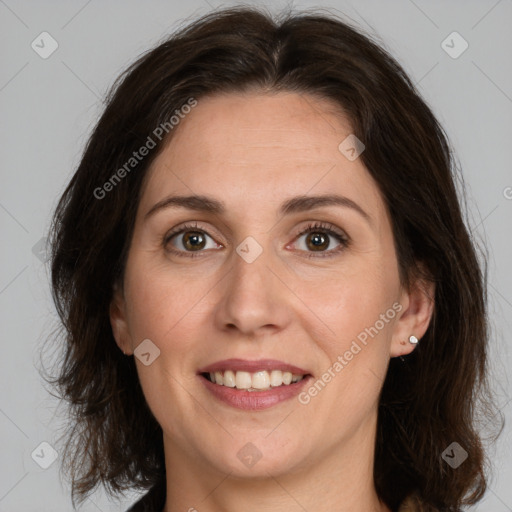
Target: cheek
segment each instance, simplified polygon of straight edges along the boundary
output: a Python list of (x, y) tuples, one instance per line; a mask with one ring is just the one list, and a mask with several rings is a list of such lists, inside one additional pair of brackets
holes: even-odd
[[(175, 276), (171, 279), (168, 272), (146, 266), (142, 272), (132, 261), (126, 272), (126, 294), (129, 298), (128, 307), (129, 327), (134, 349), (144, 340), (149, 339), (155, 345), (158, 356), (147, 366), (136, 358), (137, 371), (143, 391), (149, 406), (159, 423), (164, 425), (167, 431), (178, 435), (180, 430), (175, 410), (186, 410), (190, 405), (190, 397), (185, 390), (195, 383), (188, 380), (192, 378), (190, 371), (194, 352), (190, 347), (194, 339), (194, 315), (196, 310), (194, 306), (200, 298), (199, 290), (195, 291)], [(167, 400), (162, 400), (162, 396), (166, 396)]]
[(317, 414), (329, 418), (330, 425), (345, 425), (349, 431), (356, 429), (373, 410), (377, 402), (385, 377), (389, 360), (389, 348), (394, 325), (396, 321), (398, 303), (394, 300), (396, 296), (375, 280), (367, 279), (364, 287), (354, 282), (339, 283), (337, 291), (324, 295), (317, 307), (322, 322), (317, 320), (317, 326), (324, 324), (329, 327), (321, 327), (323, 333), (329, 334), (317, 336), (316, 342), (322, 353), (321, 374), (317, 376), (317, 385), (312, 394), (318, 393), (318, 398), (314, 398)]
[(135, 337), (153, 337), (162, 343), (187, 323), (190, 315), (194, 315), (196, 308), (202, 306), (200, 302), (209, 288), (203, 279), (191, 276), (184, 276), (171, 271), (163, 265), (153, 266), (134, 260), (131, 266), (127, 267), (126, 284), (127, 295), (130, 299), (128, 313), (130, 320), (130, 330)]
[[(374, 407), (384, 380), (389, 360), (389, 346), (398, 308), (398, 275), (392, 266), (384, 268), (376, 263), (367, 262), (356, 269), (353, 265), (350, 272), (343, 272), (307, 293), (306, 289), (302, 290), (304, 300), (317, 315), (308, 315), (312, 323), (304, 328), (317, 333), (315, 341), (322, 353), (322, 374), (317, 377), (321, 381), (312, 392), (324, 396), (316, 400), (316, 406), (336, 425), (345, 423), (355, 427)], [(351, 411), (351, 420), (347, 420), (347, 411)]]
[[(378, 331), (390, 331), (392, 320), (395, 315), (392, 306), (398, 296), (397, 291), (398, 276), (394, 276), (393, 270), (380, 271), (376, 265), (367, 265), (353, 272), (340, 272), (320, 281), (315, 288), (301, 287), (296, 291), (304, 303), (315, 315), (310, 316), (315, 319), (321, 331), (336, 349), (340, 349), (353, 339), (378, 322)], [(379, 319), (386, 314), (384, 325)]]

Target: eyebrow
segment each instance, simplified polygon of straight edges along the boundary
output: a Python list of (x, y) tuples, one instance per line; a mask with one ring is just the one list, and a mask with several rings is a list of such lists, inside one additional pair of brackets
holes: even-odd
[[(371, 219), (367, 212), (352, 200), (344, 196), (333, 194), (309, 196), (305, 195), (293, 197), (283, 202), (278, 213), (282, 216), (290, 214), (308, 211), (316, 208), (332, 206), (339, 206), (349, 208), (355, 211), (371, 224)], [(145, 215), (144, 219), (146, 220), (157, 212), (169, 208), (185, 208), (191, 210), (221, 215), (226, 212), (226, 208), (223, 202), (211, 197), (203, 195), (196, 195), (180, 196), (172, 195), (156, 203)]]

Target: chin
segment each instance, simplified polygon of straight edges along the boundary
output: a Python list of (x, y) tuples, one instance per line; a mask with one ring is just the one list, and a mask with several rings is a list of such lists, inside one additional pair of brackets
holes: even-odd
[(268, 430), (261, 436), (236, 436), (230, 439), (228, 445), (217, 444), (215, 450), (203, 455), (208, 461), (213, 470), (221, 473), (228, 474), (232, 477), (244, 479), (253, 478), (266, 479), (269, 475), (276, 476), (292, 472), (305, 463), (304, 445), (298, 438), (293, 441), (282, 437), (277, 437), (275, 433), (270, 434), (274, 439), (265, 439), (269, 434)]

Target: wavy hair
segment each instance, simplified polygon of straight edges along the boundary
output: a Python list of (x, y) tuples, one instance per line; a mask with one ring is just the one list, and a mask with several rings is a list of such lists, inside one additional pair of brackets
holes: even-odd
[[(338, 17), (320, 12), (287, 12), (275, 17), (260, 8), (238, 7), (209, 13), (189, 23), (137, 59), (117, 79), (107, 95), (105, 108), (87, 143), (80, 162), (56, 208), (51, 228), (51, 280), (53, 297), (62, 326), (62, 349), (56, 377), (48, 379), (69, 405), (71, 423), (66, 433), (64, 465), (71, 479), (73, 501), (83, 501), (101, 482), (112, 495), (130, 488), (147, 489), (165, 478), (162, 430), (147, 405), (137, 375), (134, 359), (123, 355), (115, 342), (109, 320), (109, 307), (115, 284), (122, 284), (124, 268), (145, 173), (173, 132), (156, 141), (156, 147), (118, 182), (112, 185), (106, 198), (98, 192), (147, 140), (157, 127), (167, 122), (191, 97), (199, 101), (208, 94), (246, 91), (297, 92), (333, 101), (350, 119), (353, 132), (367, 147), (360, 157), (380, 189), (391, 217), (402, 285), (407, 286), (418, 276), (435, 281), (435, 306), (430, 326), (416, 349), (406, 358), (392, 358), (380, 397), (373, 480), (379, 497), (394, 511), (409, 493), (417, 493), (423, 511), (454, 511), (480, 500), (486, 490), (488, 465), (482, 436), (477, 427), (480, 416), (490, 419), (494, 411), (488, 376), (488, 328), (485, 256), (480, 263), (477, 245), (467, 230), (457, 185), (457, 169), (446, 134), (402, 67), (371, 37)], [(456, 470), (446, 463), (440, 455), (455, 440), (469, 455)]]

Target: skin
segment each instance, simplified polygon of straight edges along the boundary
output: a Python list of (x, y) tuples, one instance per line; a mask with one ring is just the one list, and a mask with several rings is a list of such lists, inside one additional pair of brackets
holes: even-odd
[[(243, 510), (263, 512), (336, 510), (340, 512), (389, 511), (374, 492), (373, 467), (378, 400), (390, 358), (408, 354), (416, 347), (407, 341), (412, 333), (420, 340), (426, 330), (432, 313), (433, 286), (416, 280), (408, 291), (400, 283), (390, 219), (378, 187), (359, 158), (350, 162), (337, 147), (351, 132), (350, 122), (328, 101), (307, 94), (253, 92), (202, 97), (173, 133), (173, 137), (151, 166), (141, 197), (123, 284), (115, 293), (109, 313), (116, 343), (129, 356), (144, 339), (150, 339), (161, 353), (148, 367), (135, 358), (144, 395), (163, 432), (168, 482), (165, 512), (196, 510), (203, 512)], [(306, 406), (295, 398), (263, 411), (241, 411), (214, 399), (196, 375), (199, 368), (226, 358), (278, 359), (308, 370), (318, 380), (364, 329), (374, 325), (397, 302), (402, 308)], [(370, 221), (349, 207), (327, 206), (279, 217), (280, 203), (295, 195), (343, 194), (364, 209)], [(164, 208), (144, 219), (151, 207), (172, 194), (206, 194), (226, 203), (226, 214), (218, 215), (179, 208)], [(297, 237), (310, 220), (329, 223), (350, 238), (350, 244), (337, 253), (340, 242), (330, 234), (319, 253), (307, 233)], [(163, 245), (164, 234), (188, 221), (197, 221), (204, 238), (199, 258), (181, 233)], [(264, 251), (250, 264), (236, 253), (236, 248), (248, 235), (254, 238)], [(236, 453), (247, 443), (253, 443), (263, 456), (250, 468), (241, 463)]]

